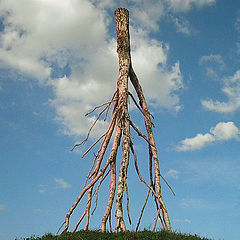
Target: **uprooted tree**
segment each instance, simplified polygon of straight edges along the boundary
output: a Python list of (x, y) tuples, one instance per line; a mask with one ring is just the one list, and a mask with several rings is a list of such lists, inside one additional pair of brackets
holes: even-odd
[[(74, 148), (85, 143), (88, 139), (91, 131), (96, 123), (104, 113), (106, 118), (112, 104), (112, 115), (106, 132), (95, 141), (86, 151), (83, 155), (83, 157), (94, 147), (100, 143), (100, 147), (94, 157), (92, 166), (89, 172), (83, 189), (66, 216), (64, 232), (68, 231), (70, 218), (83, 197), (87, 194), (87, 201), (85, 210), (76, 225), (73, 231), (75, 232), (84, 218), (86, 218), (84, 230), (89, 230), (89, 221), (92, 202), (94, 196), (98, 197), (98, 191), (102, 183), (110, 172), (110, 188), (108, 200), (101, 224), (101, 232), (106, 231), (106, 224), (109, 219), (110, 231), (112, 231), (111, 220), (111, 212), (113, 208), (114, 199), (116, 196), (115, 205), (115, 215), (116, 219), (115, 232), (122, 231), (126, 231), (126, 227), (123, 215), (123, 196), (126, 190), (127, 200), (127, 212), (129, 219), (129, 199), (126, 179), (127, 180), (130, 152), (133, 156), (135, 168), (140, 181), (147, 187), (147, 196), (144, 204), (141, 210), (139, 219), (137, 224), (136, 231), (138, 230), (141, 219), (150, 194), (152, 194), (156, 207), (156, 218), (155, 216), (153, 231), (156, 229), (157, 220), (159, 219), (164, 230), (171, 231), (170, 223), (167, 209), (162, 198), (161, 190), (160, 177), (162, 177), (160, 173), (158, 155), (152, 129), (154, 125), (151, 120), (151, 116), (141, 87), (132, 65), (130, 50), (129, 21), (129, 13), (127, 9), (119, 8), (114, 13), (116, 23), (117, 39), (117, 50), (119, 62), (119, 74), (117, 82), (117, 88), (111, 100), (106, 103), (96, 107), (86, 115), (90, 114), (97, 109), (103, 108), (92, 125), (85, 140), (80, 143), (75, 145)], [(134, 131), (146, 141), (149, 154), (148, 165), (149, 163), (149, 184), (143, 178), (138, 167), (138, 162), (131, 135), (130, 130)], [(131, 120), (128, 109), (128, 99), (131, 98), (143, 116), (144, 118), (147, 135), (141, 132)], [(122, 160), (117, 180), (117, 166), (116, 168), (117, 155), (120, 145), (122, 149)], [(140, 101), (136, 101), (133, 95), (128, 91), (128, 82), (129, 78)], [(108, 146), (113, 135), (114, 135), (111, 150), (107, 159), (104, 158)]]

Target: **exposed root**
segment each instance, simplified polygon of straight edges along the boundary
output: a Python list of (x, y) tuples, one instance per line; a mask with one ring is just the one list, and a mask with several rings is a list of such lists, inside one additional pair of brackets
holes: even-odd
[(137, 132), (139, 136), (140, 136), (148, 143), (149, 143), (150, 146), (151, 144), (147, 137), (139, 130), (138, 129), (133, 123), (131, 120), (129, 120), (130, 122), (131, 127)]
[(131, 221), (130, 213), (129, 202), (129, 196), (127, 182), (126, 184), (126, 188), (125, 186), (127, 198), (127, 211), (129, 223), (131, 225), (132, 222)]
[[(110, 101), (96, 107), (85, 115), (87, 116), (96, 110), (102, 108), (93, 122), (88, 132), (86, 137), (82, 142), (75, 144), (72, 150), (88, 141), (92, 130), (105, 112), (104, 121), (107, 119), (110, 109), (112, 109), (112, 115), (107, 129), (104, 134), (97, 139), (81, 156), (84, 157), (99, 143), (99, 147), (87, 176), (84, 186), (78, 197), (66, 215), (64, 232), (68, 231), (70, 218), (76, 208), (88, 191), (86, 207), (75, 227), (73, 231), (75, 232), (86, 216), (86, 220), (84, 229), (86, 232), (89, 228), (90, 216), (94, 213), (97, 208), (98, 202), (98, 193), (101, 185), (110, 172), (109, 195), (107, 205), (101, 223), (101, 231), (105, 233), (107, 220), (109, 222), (109, 228), (112, 233), (111, 217), (111, 213), (115, 196), (116, 195), (115, 215), (116, 219), (115, 232), (122, 231), (126, 231), (126, 227), (123, 215), (123, 195), (126, 190), (127, 203), (126, 206), (129, 223), (131, 224), (130, 211), (129, 203), (130, 199), (127, 185), (127, 181), (130, 151), (133, 153), (135, 168), (140, 181), (148, 188), (148, 193), (145, 201), (137, 224), (136, 231), (138, 230), (150, 193), (152, 193), (156, 204), (157, 214), (154, 225), (154, 232), (156, 228), (158, 217), (164, 229), (170, 231), (171, 229), (167, 210), (162, 198), (161, 191), (160, 178), (162, 178), (169, 188), (175, 194), (170, 186), (160, 173), (158, 157), (157, 151), (152, 129), (154, 125), (151, 120), (151, 115), (149, 111), (140, 85), (136, 75), (132, 67), (130, 51), (129, 22), (128, 10), (120, 8), (115, 11), (115, 17), (117, 29), (117, 49), (119, 61), (119, 75), (117, 83), (117, 88)], [(141, 137), (147, 142), (149, 150), (149, 171), (150, 183), (148, 184), (143, 178), (139, 171), (136, 153), (135, 153), (131, 139), (130, 127)], [(130, 119), (128, 108), (129, 95), (144, 117), (147, 136), (140, 131)], [(117, 173), (116, 161), (120, 143), (122, 143), (122, 160), (117, 182)], [(128, 90), (128, 82), (129, 76), (138, 97), (139, 105), (132, 94)], [(110, 141), (113, 138), (111, 150), (107, 159), (105, 157)], [(95, 205), (91, 213), (92, 200), (96, 194)]]
[(96, 195), (95, 204), (95, 206), (91, 214), (92, 215), (93, 215), (97, 208), (98, 196), (98, 192), (101, 185), (104, 180), (108, 175), (110, 171), (110, 169), (106, 174), (105, 176), (102, 176), (102, 178), (97, 187), (96, 190), (95, 190), (93, 195)]
[(137, 232), (140, 225), (140, 224), (143, 214), (144, 211), (148, 201), (150, 193), (151, 190), (149, 188), (146, 199), (142, 208), (140, 216), (137, 224), (135, 232), (136, 231)]
[[(132, 92), (128, 92), (129, 96), (130, 96), (137, 107), (144, 116), (144, 113), (142, 109), (137, 102), (134, 97), (131, 93)], [(149, 111), (149, 115), (154, 119), (154, 117)], [(152, 125), (155, 129), (155, 126), (153, 122), (151, 122)]]
[(104, 215), (102, 219), (101, 229), (104, 233), (106, 230), (106, 224), (107, 220), (110, 216), (111, 211), (115, 194), (116, 188), (116, 160), (117, 152), (122, 134), (120, 123), (119, 121), (116, 129), (115, 136), (112, 149), (111, 154), (112, 159), (110, 167), (111, 178), (110, 183), (110, 190), (109, 197), (106, 209)]
[(105, 138), (106, 133), (104, 133), (101, 137), (96, 140), (98, 141), (96, 141), (82, 154), (82, 158), (84, 158), (91, 150), (104, 136)]

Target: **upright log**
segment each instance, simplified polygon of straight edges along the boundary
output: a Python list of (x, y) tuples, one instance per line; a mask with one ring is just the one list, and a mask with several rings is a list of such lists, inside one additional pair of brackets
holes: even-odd
[[(76, 144), (73, 149), (77, 146), (84, 144), (87, 140), (91, 130), (96, 122), (106, 110), (106, 117), (112, 103), (114, 103), (111, 119), (107, 131), (82, 155), (84, 156), (102, 139), (101, 144), (93, 162), (93, 164), (89, 172), (83, 189), (74, 203), (66, 215), (64, 232), (68, 231), (70, 218), (72, 214), (85, 194), (88, 192), (88, 198), (85, 211), (84, 211), (74, 229), (76, 231), (83, 219), (86, 217), (86, 222), (84, 230), (88, 230), (89, 226), (90, 210), (93, 197), (96, 194), (96, 203), (93, 213), (97, 205), (97, 194), (101, 184), (110, 172), (110, 176), (109, 195), (107, 205), (101, 223), (101, 231), (105, 233), (107, 220), (109, 220), (111, 230), (111, 212), (116, 194), (116, 210), (115, 215), (116, 219), (115, 232), (122, 231), (126, 231), (126, 227), (124, 219), (123, 209), (123, 196), (126, 189), (127, 200), (129, 200), (127, 185), (128, 168), (130, 156), (130, 149), (133, 154), (136, 171), (140, 180), (148, 189), (148, 194), (137, 225), (138, 230), (145, 207), (149, 198), (149, 193), (151, 192), (155, 201), (157, 211), (153, 230), (156, 230), (157, 220), (160, 219), (163, 228), (168, 231), (171, 231), (171, 228), (169, 219), (167, 209), (162, 198), (160, 179), (160, 172), (158, 156), (156, 145), (153, 134), (151, 117), (148, 108), (143, 92), (138, 79), (133, 69), (131, 61), (129, 27), (129, 13), (127, 9), (119, 8), (114, 13), (116, 23), (117, 41), (117, 49), (119, 64), (119, 73), (117, 83), (117, 89), (114, 94), (111, 101), (96, 107), (89, 114), (98, 108), (106, 106), (99, 114), (89, 131), (86, 139), (79, 144)], [(147, 143), (149, 154), (149, 167), (150, 185), (143, 178), (138, 167), (137, 159), (130, 133), (130, 128), (137, 132), (138, 135), (144, 139)], [(128, 97), (131, 97), (144, 117), (147, 136), (144, 135), (134, 124), (131, 120), (128, 109)], [(118, 182), (116, 175), (117, 171), (116, 167), (117, 155), (120, 144), (122, 145), (122, 160), (118, 176)], [(141, 106), (139, 106), (133, 96), (128, 89), (129, 77), (137, 95)], [(105, 161), (106, 150), (112, 137), (114, 130), (115, 130), (111, 151), (107, 160)], [(130, 220), (128, 201), (127, 203), (127, 211)], [(99, 182), (97, 187), (93, 192), (96, 182)]]
[(119, 173), (117, 193), (116, 204), (116, 226), (115, 231), (121, 230), (126, 232), (126, 228), (123, 217), (123, 212), (122, 201), (124, 190), (126, 186), (127, 172), (129, 161), (129, 156), (130, 134), (130, 129), (128, 109), (128, 81), (130, 65), (131, 62), (130, 51), (129, 22), (129, 13), (127, 9), (119, 8), (114, 12), (116, 24), (117, 38), (117, 50), (119, 62), (119, 75), (117, 84), (119, 92), (119, 102), (122, 106), (119, 118), (120, 118), (122, 131), (123, 131), (122, 150), (122, 162), (121, 167)]

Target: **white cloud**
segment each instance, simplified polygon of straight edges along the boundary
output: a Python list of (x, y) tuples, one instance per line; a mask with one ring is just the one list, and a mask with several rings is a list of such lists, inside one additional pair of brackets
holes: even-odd
[(224, 85), (222, 89), (222, 92), (228, 97), (228, 101), (226, 102), (215, 101), (211, 99), (207, 100), (202, 100), (201, 102), (204, 108), (211, 111), (222, 113), (231, 113), (239, 109), (240, 107), (240, 70), (239, 70), (232, 76), (224, 79)]
[(183, 152), (188, 151), (192, 151), (202, 149), (202, 148), (210, 143), (220, 141), (225, 141), (238, 138), (240, 131), (235, 125), (233, 122), (220, 122), (214, 127), (210, 129), (210, 133), (202, 134), (197, 134), (195, 137), (191, 138), (185, 138), (187, 139), (181, 141), (179, 145), (176, 149)]
[(179, 98), (176, 93), (183, 88), (183, 81), (180, 69), (179, 61), (170, 67), (167, 63), (169, 49), (169, 45), (161, 43), (155, 40), (152, 40), (147, 37), (144, 32), (138, 31), (132, 31), (133, 35), (132, 40), (132, 45), (133, 47), (132, 52), (133, 66), (135, 69), (143, 88), (145, 93), (151, 104), (170, 109), (174, 111), (178, 111), (181, 107), (179, 104)]
[(18, 1), (10, 0), (2, 0), (0, 3), (0, 15), (4, 17), (4, 22), (5, 28), (0, 38), (1, 42), (0, 49), (0, 61), (26, 74), (30, 74), (42, 81), (50, 76), (51, 64), (47, 61), (60, 51), (70, 50), (81, 48), (82, 52), (91, 45), (93, 49), (103, 38), (106, 30), (103, 17), (100, 12), (95, 9), (91, 4), (83, 0), (78, 1), (74, 0), (51, 1), (37, 0), (33, 1), (23, 0)]
[(217, 141), (223, 141), (233, 139), (238, 137), (240, 133), (240, 131), (235, 125), (233, 122), (219, 122), (215, 127), (210, 129), (211, 134), (214, 136), (216, 142)]
[(131, 24), (132, 25), (143, 28), (146, 31), (157, 31), (159, 28), (158, 22), (166, 13), (166, 7), (163, 1), (159, 0), (147, 0), (149, 1), (143, 0), (127, 0), (129, 1), (121, 0), (91, 0), (91, 2), (99, 8), (106, 9), (113, 11), (118, 7), (126, 8), (129, 9), (131, 16), (130, 20)]
[[(115, 90), (118, 72), (116, 48), (116, 41), (110, 39), (107, 30), (109, 21), (113, 21), (104, 9), (114, 7), (114, 4), (107, 5), (109, 1), (64, 0), (60, 1), (54, 0), (50, 1), (38, 0), (33, 1), (23, 0), (1, 0), (0, 5), (0, 15), (4, 20), (4, 29), (0, 37), (0, 59), (1, 65), (18, 71), (23, 74), (33, 76), (44, 86), (51, 86), (55, 95), (50, 102), (56, 110), (57, 119), (63, 126), (63, 133), (73, 135), (85, 135), (95, 116), (85, 119), (84, 114), (91, 108), (109, 100)], [(149, 39), (149, 31), (157, 30), (158, 26), (157, 22), (164, 14), (162, 1), (151, 1), (155, 4), (148, 4), (144, 1), (131, 1), (130, 5), (132, 6), (130, 19), (132, 23), (131, 33), (133, 64), (148, 99), (153, 105), (176, 111), (181, 108), (178, 92), (183, 86), (183, 81), (179, 61), (172, 65), (168, 64), (169, 45)], [(101, 121), (96, 129), (103, 129), (106, 123)], [(63, 71), (66, 66), (70, 69), (64, 74), (55, 74)], [(145, 14), (141, 14), (144, 8)]]
[(172, 169), (170, 169), (166, 174), (167, 177), (175, 179), (178, 179), (179, 175), (179, 171)]
[(205, 5), (211, 5), (215, 3), (217, 1), (215, 0), (165, 0), (169, 6), (172, 11), (179, 12), (183, 12), (188, 11), (193, 7), (197, 7), (199, 8), (204, 6)]
[(71, 188), (71, 185), (63, 180), (62, 178), (56, 178), (53, 180), (57, 183), (58, 187), (64, 189)]
[(150, 30), (157, 31), (159, 28), (158, 21), (165, 15), (165, 11), (164, 6), (162, 1), (148, 0), (150, 1), (140, 0), (133, 0), (131, 1), (135, 4), (134, 5), (130, 10), (132, 13), (133, 20), (133, 24), (137, 25), (141, 25), (141, 28), (145, 28), (144, 29), (149, 31)]
[[(114, 41), (109, 44), (102, 44), (102, 48), (97, 50), (95, 55), (88, 62), (83, 70), (78, 68), (78, 66), (73, 65), (71, 76), (57, 79), (51, 82), (55, 93), (55, 98), (52, 102), (52, 104), (55, 108), (58, 116), (57, 118), (65, 127), (64, 133), (71, 135), (85, 135), (96, 116), (93, 115), (86, 118), (84, 115), (95, 106), (108, 101), (114, 92), (117, 78), (117, 57), (115, 49), (113, 50)], [(107, 123), (99, 120), (93, 131), (92, 136), (98, 135), (100, 129), (103, 131), (106, 127)]]
[(6, 208), (4, 204), (0, 204), (0, 211), (6, 210), (4, 209)]
[(181, 142), (180, 146), (177, 147), (177, 151), (190, 151), (197, 150), (202, 148), (207, 144), (214, 141), (214, 137), (210, 134), (206, 133), (208, 134), (197, 134), (195, 137), (191, 138), (187, 138)]

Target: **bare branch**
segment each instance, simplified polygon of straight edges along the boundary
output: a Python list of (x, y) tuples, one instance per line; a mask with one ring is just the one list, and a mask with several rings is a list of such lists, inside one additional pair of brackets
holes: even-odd
[[(129, 20), (129, 14), (127, 9), (119, 8), (114, 13), (116, 23), (117, 35), (117, 50), (119, 62), (119, 75), (117, 83), (117, 88), (109, 102), (97, 106), (84, 116), (92, 114), (95, 110), (99, 109), (99, 112), (93, 120), (86, 137), (83, 141), (74, 145), (72, 151), (77, 147), (84, 144), (88, 141), (92, 130), (100, 119), (106, 120), (108, 116), (110, 109), (112, 109), (111, 119), (107, 129), (104, 134), (92, 143), (82, 155), (84, 157), (100, 142), (99, 147), (87, 176), (86, 181), (82, 190), (70, 209), (66, 215), (64, 232), (68, 231), (70, 219), (72, 214), (84, 196), (88, 193), (86, 207), (74, 229), (75, 232), (85, 216), (86, 218), (85, 231), (89, 230), (90, 215), (95, 212), (98, 204), (99, 190), (103, 182), (110, 172), (110, 186), (109, 197), (104, 215), (102, 219), (101, 228), (102, 232), (106, 231), (106, 223), (109, 219), (109, 225), (110, 231), (112, 231), (111, 218), (111, 213), (113, 206), (113, 202), (116, 194), (116, 222), (115, 231), (126, 231), (123, 210), (123, 197), (125, 189), (127, 201), (126, 205), (128, 218), (130, 225), (131, 222), (129, 202), (130, 200), (127, 183), (127, 178), (130, 154), (130, 150), (134, 157), (135, 169), (140, 180), (148, 189), (148, 193), (141, 211), (136, 228), (137, 231), (141, 222), (143, 214), (151, 193), (153, 194), (156, 205), (157, 213), (154, 225), (154, 232), (156, 228), (158, 218), (160, 219), (164, 229), (171, 230), (167, 210), (162, 198), (160, 180), (161, 177), (173, 193), (175, 194), (171, 187), (160, 173), (158, 157), (157, 151), (152, 129), (154, 125), (151, 120), (152, 116), (149, 111), (144, 97), (143, 92), (136, 75), (132, 67), (130, 51)], [(130, 126), (141, 137), (148, 143), (149, 153), (149, 167), (150, 185), (146, 182), (140, 173), (138, 166), (137, 157), (131, 139)], [(133, 101), (144, 117), (147, 135), (143, 134), (130, 119), (128, 108), (130, 96)], [(118, 185), (116, 179), (116, 164), (118, 149), (122, 139), (122, 160), (118, 177)], [(128, 83), (129, 77), (135, 89), (139, 100), (139, 105), (133, 95), (128, 90)], [(107, 162), (104, 158), (114, 131), (115, 129), (115, 133)], [(91, 214), (90, 214), (92, 201), (95, 195), (95, 205)]]
[(86, 214), (86, 209), (80, 218), (73, 231), (73, 232), (77, 232), (75, 231), (77, 230), (79, 226)]
[(161, 219), (160, 212), (161, 208), (158, 208), (157, 215), (155, 219), (154, 228), (153, 226), (153, 231), (154, 233), (156, 228), (158, 217), (160, 217)]
[(91, 174), (97, 159), (99, 154), (99, 151), (97, 155), (94, 154), (94, 160), (90, 169), (87, 176), (85, 181), (84, 188), (86, 187), (87, 183), (90, 178), (90, 176)]
[(88, 200), (86, 208), (86, 221), (84, 229), (84, 231), (88, 231), (89, 227), (90, 211), (92, 201), (92, 197), (93, 185), (88, 191)]
[(69, 219), (74, 210), (77, 206), (82, 198), (88, 190), (89, 189), (100, 179), (105, 172), (107, 168), (112, 160), (111, 157), (105, 164), (103, 168), (101, 170), (99, 174), (94, 177), (90, 183), (85, 187), (79, 195), (77, 199), (74, 203), (70, 210), (69, 211), (66, 216), (65, 227), (64, 232), (66, 232), (68, 230), (69, 226)]
[(147, 138), (134, 124), (130, 119), (129, 122), (130, 124), (133, 128), (138, 134), (140, 136), (151, 145), (151, 144)]
[(107, 134), (105, 133), (93, 143), (82, 155), (82, 159), (83, 158), (87, 155), (85, 154), (89, 154), (88, 153), (101, 139)]
[(109, 224), (110, 232), (112, 232), (112, 228), (111, 219), (111, 213), (110, 211), (109, 218)]
[(130, 209), (129, 208), (129, 196), (127, 182), (125, 188), (126, 189), (127, 201), (127, 211), (129, 223), (131, 225)]
[(175, 197), (176, 195), (173, 189), (164, 177), (160, 174), (161, 177), (170, 190), (173, 194)]
[(98, 192), (100, 187), (102, 183), (108, 175), (110, 171), (109, 169), (107, 173), (105, 174), (107, 175), (102, 176), (102, 178), (100, 182), (99, 183), (99, 184), (95, 190), (93, 194), (93, 196), (96, 195), (95, 204), (95, 206), (91, 214), (92, 215), (93, 215), (97, 207), (98, 197)]
[(101, 116), (106, 110), (107, 108), (106, 106), (99, 114), (91, 126), (89, 130), (86, 138), (81, 142), (77, 144), (75, 144), (71, 151), (72, 151), (77, 147), (85, 144), (88, 140), (91, 132), (94, 127)]
[[(153, 134), (152, 128), (152, 124), (147, 104), (137, 77), (131, 65), (130, 68), (129, 73), (130, 79), (136, 91), (142, 108), (144, 113), (145, 124), (148, 135), (149, 142), (151, 143), (151, 150), (154, 162), (154, 169), (155, 177), (154, 181), (156, 189), (157, 195), (161, 196), (160, 172), (158, 156), (157, 150)], [(166, 207), (162, 199), (160, 199), (162, 203), (162, 205), (164, 204), (164, 214), (166, 218), (166, 227), (168, 231), (171, 231), (171, 227), (169, 218), (168, 213)]]
[(59, 228), (56, 234), (57, 236), (58, 234), (64, 225), (65, 224), (65, 220)]
[(128, 92), (128, 96), (129, 94), (130, 96), (138, 109), (139, 109), (142, 114), (144, 115), (144, 114), (141, 107), (139, 105), (132, 94), (130, 93), (132, 92)]
[[(150, 189), (155, 197), (157, 199), (158, 203), (156, 202), (157, 207), (158, 211), (160, 208), (160, 210), (162, 209), (163, 211), (163, 213), (166, 219), (167, 216), (168, 218), (167, 211), (166, 207), (161, 197), (161, 195), (157, 195), (157, 194), (153, 188), (147, 184), (147, 183), (142, 177), (139, 170), (137, 162), (137, 157), (133, 147), (133, 143), (131, 141), (130, 143), (130, 147), (134, 157), (135, 167), (140, 180), (142, 182), (149, 188), (147, 189)], [(165, 228), (168, 229), (168, 226), (166, 222), (165, 225), (163, 224), (163, 227), (167, 227)], [(158, 217), (161, 219), (161, 216)], [(160, 221), (163, 223), (162, 220)], [(159, 207), (158, 205), (159, 203)]]
[(116, 128), (115, 136), (113, 142), (112, 150), (111, 153), (110, 158), (112, 158), (112, 160), (110, 164), (110, 174), (111, 172), (110, 188), (109, 197), (106, 209), (103, 217), (102, 220), (101, 228), (102, 232), (105, 232), (106, 230), (106, 223), (109, 216), (110, 218), (110, 215), (112, 207), (116, 189), (116, 161), (117, 151), (120, 143), (121, 135), (122, 137), (121, 125), (119, 121)]
[(123, 104), (115, 105), (117, 104), (116, 102), (114, 107), (111, 121), (107, 130), (106, 133), (105, 137), (102, 143), (100, 148), (98, 160), (96, 164), (95, 170), (94, 171), (91, 175), (90, 178), (97, 174), (99, 170), (102, 160), (106, 151), (107, 147), (112, 135), (113, 131), (115, 127), (116, 121), (118, 116), (119, 110), (122, 105)]
[[(114, 94), (111, 100), (111, 101), (108, 106), (104, 119), (104, 121), (106, 121), (109, 111), (111, 104), (115, 96), (116, 94), (117, 96), (118, 90), (119, 89), (117, 89)], [(114, 99), (117, 100), (119, 99)]]
[(141, 182), (145, 184), (146, 185), (148, 189), (150, 189), (156, 198), (159, 199), (159, 197), (152, 187), (150, 186), (149, 185), (143, 178), (140, 173), (138, 166), (136, 153), (135, 152), (133, 147), (133, 143), (131, 141), (130, 146), (130, 148), (134, 157), (135, 168), (138, 176)]
[(111, 100), (112, 101), (107, 102), (95, 107), (94, 109), (84, 115), (87, 116), (94, 112), (95, 110), (104, 106), (107, 105), (109, 106), (112, 102), (116, 101), (118, 99), (113, 99), (116, 93), (117, 92), (115, 92)]
[(142, 208), (140, 216), (137, 224), (135, 232), (136, 231), (137, 232), (140, 225), (140, 224), (143, 214), (144, 211), (149, 198), (150, 192), (151, 191), (149, 188), (148, 193), (146, 199)]

